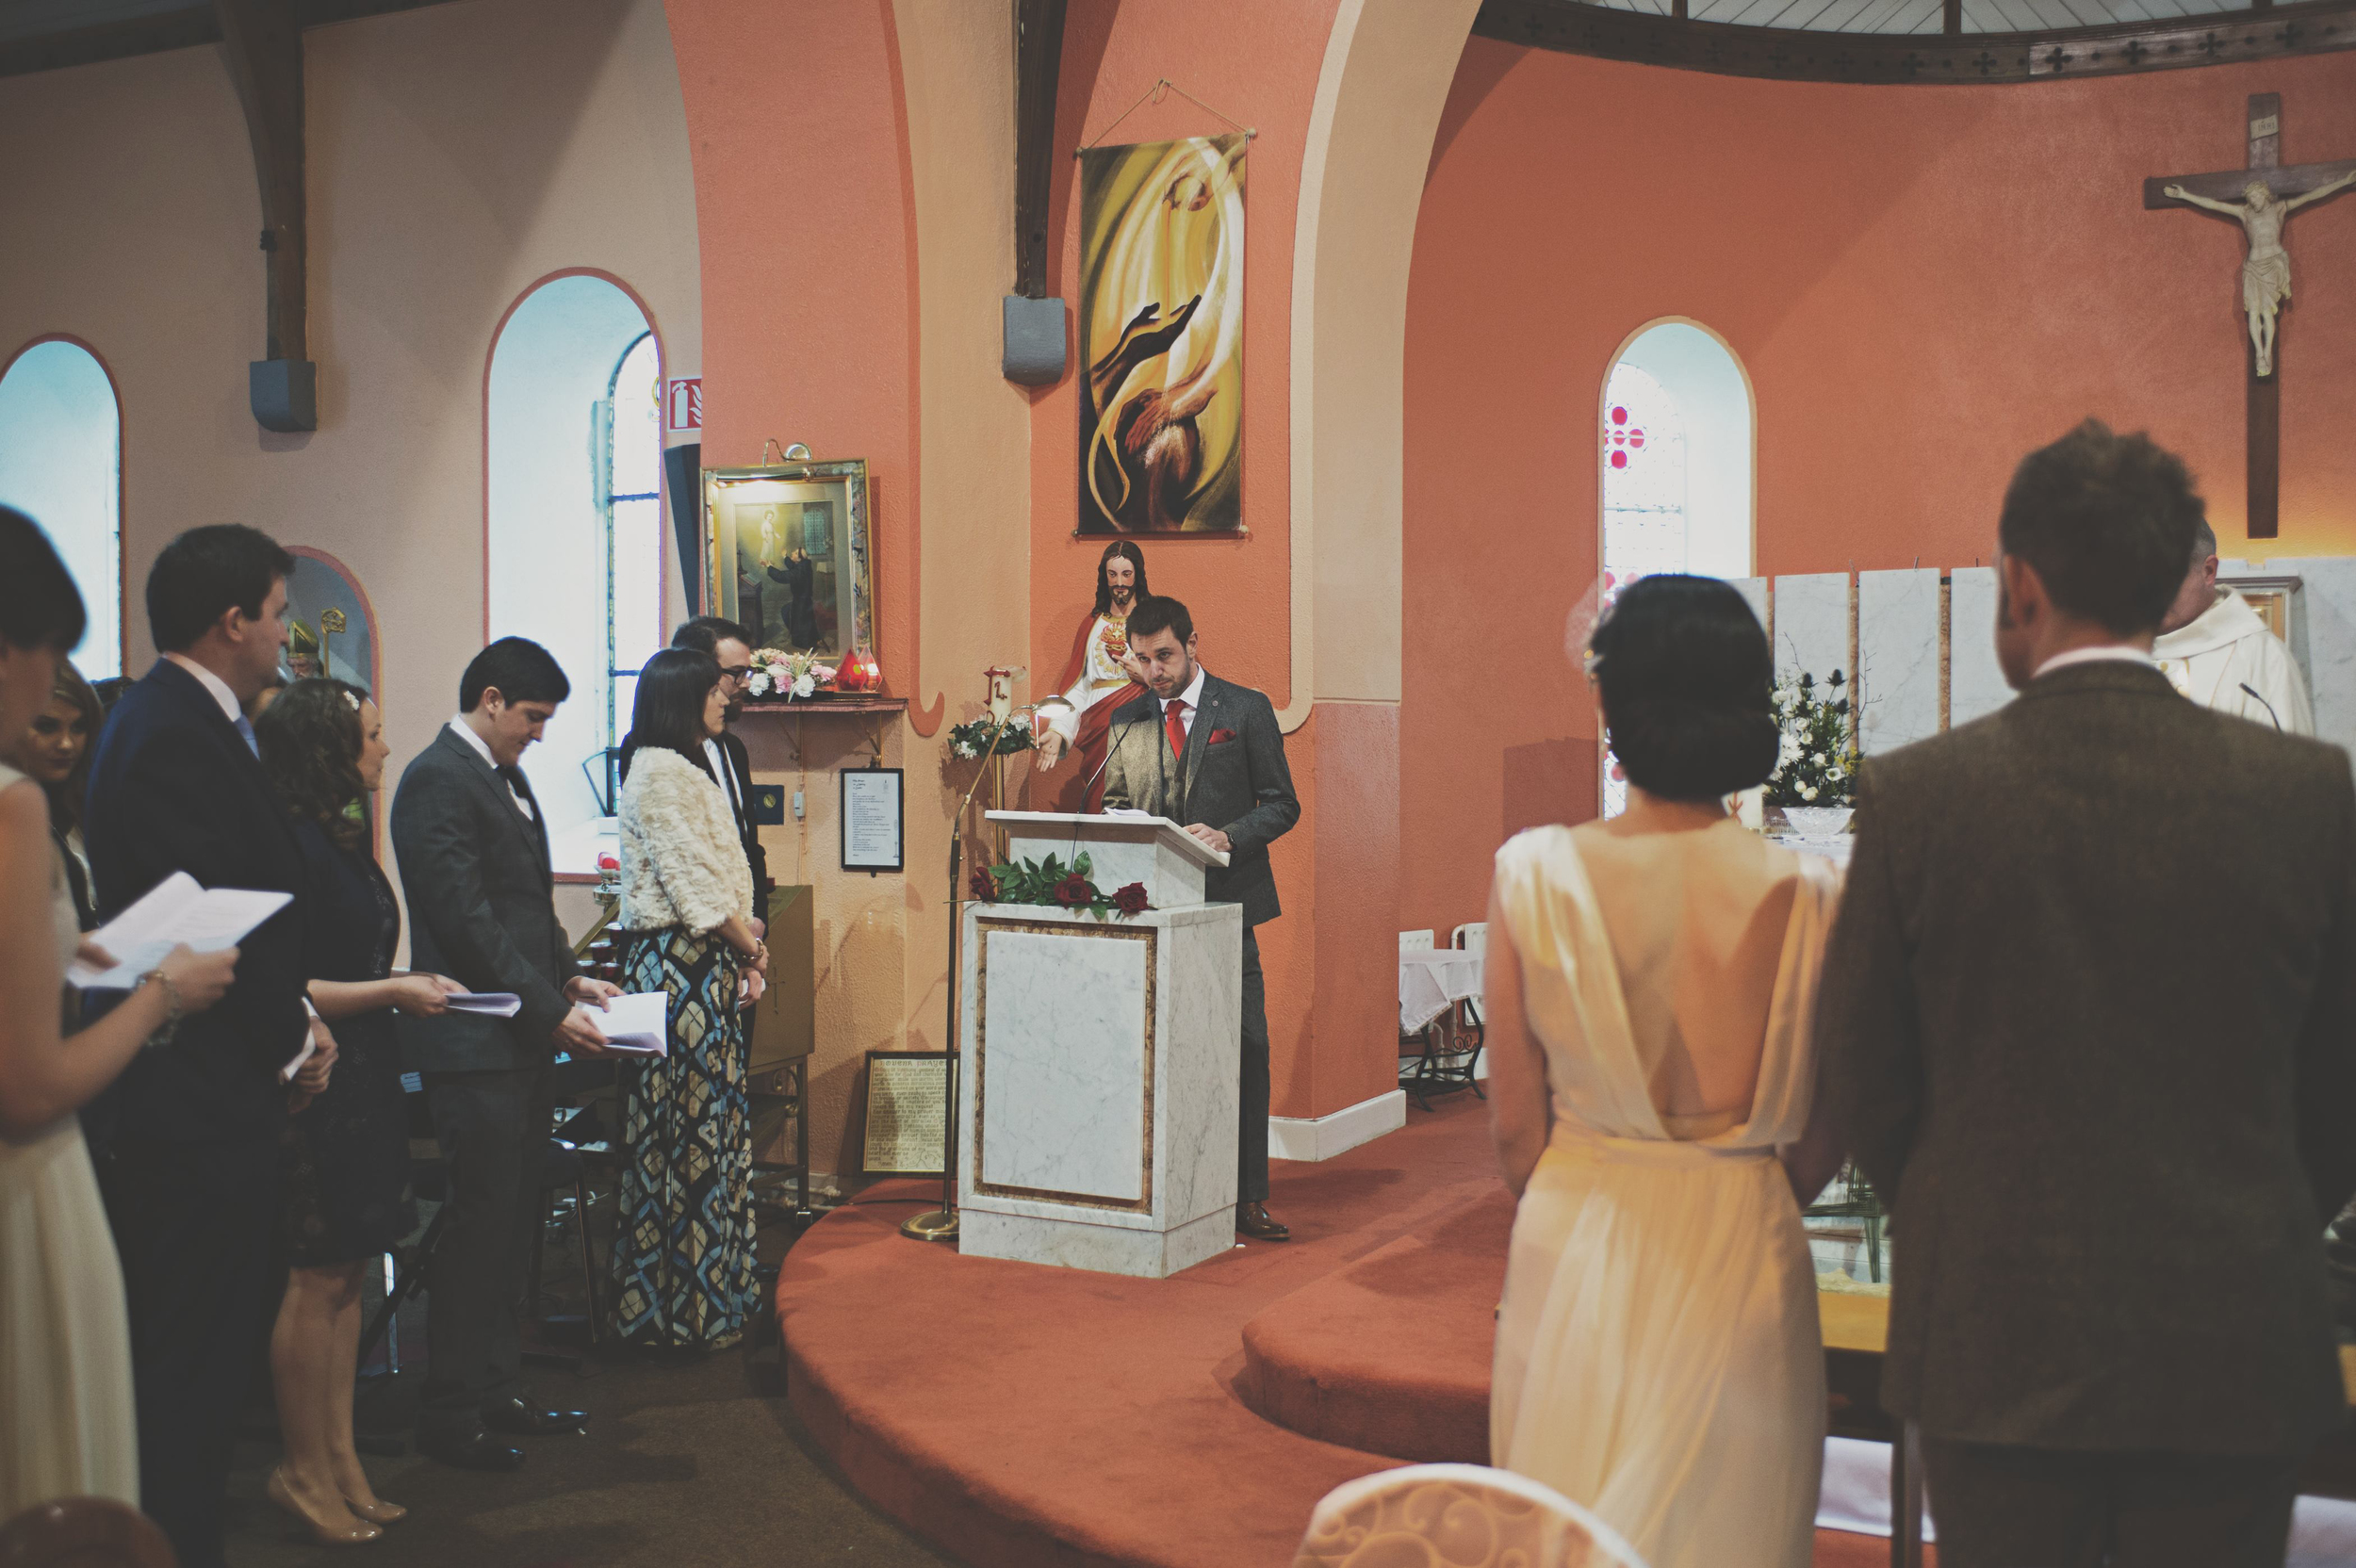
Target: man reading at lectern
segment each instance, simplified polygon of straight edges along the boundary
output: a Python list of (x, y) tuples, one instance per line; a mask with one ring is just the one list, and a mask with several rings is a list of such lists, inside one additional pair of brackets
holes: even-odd
[(1148, 693), (1117, 708), (1110, 716), (1104, 805), (1164, 816), (1230, 859), (1206, 873), (1205, 900), (1236, 903), (1243, 908), (1237, 1233), (1253, 1240), (1286, 1241), (1290, 1232), (1268, 1215), (1269, 1047), (1263, 976), (1254, 927), (1282, 913), (1267, 847), (1297, 824), (1300, 812), (1273, 706), (1263, 693), (1213, 678), (1195, 661), (1196, 632), (1186, 607), (1173, 598), (1140, 596), (1127, 614), (1128, 648), (1141, 668)]

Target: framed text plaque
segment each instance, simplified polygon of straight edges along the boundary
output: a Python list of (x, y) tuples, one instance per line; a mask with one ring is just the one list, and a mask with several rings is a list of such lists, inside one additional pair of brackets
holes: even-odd
[(898, 873), (904, 870), (904, 815), (903, 769), (863, 768), (840, 771), (842, 865), (846, 872)]
[(884, 1175), (941, 1175), (945, 1161), (943, 1145), (950, 1059), (947, 1053), (867, 1052), (867, 1092), (862, 1146), (862, 1173)]

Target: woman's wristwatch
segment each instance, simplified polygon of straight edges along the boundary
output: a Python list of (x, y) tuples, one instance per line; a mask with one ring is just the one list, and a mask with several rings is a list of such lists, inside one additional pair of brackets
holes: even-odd
[(183, 999), (176, 986), (163, 969), (159, 967), (146, 972), (139, 977), (139, 985), (143, 986), (152, 980), (160, 985), (167, 1003), (167, 1013), (164, 1022), (143, 1042), (146, 1048), (159, 1047), (171, 1042), (186, 1014)]

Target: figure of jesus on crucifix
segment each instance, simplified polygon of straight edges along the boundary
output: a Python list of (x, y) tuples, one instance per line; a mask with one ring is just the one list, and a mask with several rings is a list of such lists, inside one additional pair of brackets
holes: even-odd
[(2290, 259), (2282, 242), (2282, 226), (2290, 212), (2356, 184), (2356, 170), (2285, 200), (2277, 200), (2264, 177), (2253, 179), (2245, 186), (2242, 202), (2218, 201), (2191, 192), (2180, 184), (2168, 184), (2164, 192), (2168, 197), (2240, 221), (2250, 247), (2242, 269), (2242, 301), (2255, 354), (2254, 374), (2261, 378), (2271, 376), (2277, 317), (2281, 302), (2291, 297)]

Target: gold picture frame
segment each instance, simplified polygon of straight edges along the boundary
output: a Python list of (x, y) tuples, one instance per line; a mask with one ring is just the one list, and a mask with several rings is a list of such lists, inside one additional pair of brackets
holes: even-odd
[(865, 459), (702, 469), (707, 599), (712, 613), (740, 622), (753, 631), (759, 646), (816, 653), (832, 662), (876, 641), (869, 480)]

